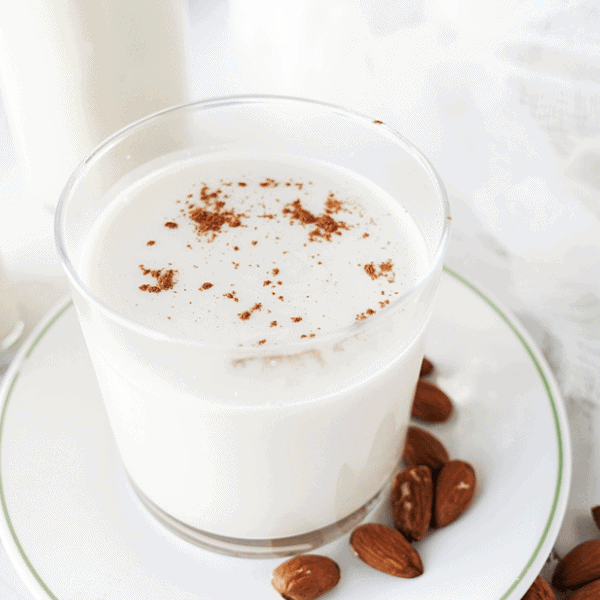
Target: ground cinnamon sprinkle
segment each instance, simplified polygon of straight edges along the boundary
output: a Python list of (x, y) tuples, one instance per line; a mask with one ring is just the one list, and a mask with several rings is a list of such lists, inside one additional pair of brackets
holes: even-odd
[(261, 339), (263, 340), (258, 341), (258, 345), (262, 345), (266, 343), (266, 339)]
[(282, 212), (285, 215), (291, 215), (290, 219), (290, 223), (295, 220), (299, 221), (303, 225), (316, 223), (317, 217), (309, 211), (302, 207), (300, 199), (297, 199), (290, 204), (285, 205)]
[(325, 210), (326, 214), (336, 214), (342, 210), (344, 210), (344, 203), (341, 201), (336, 199), (333, 193), (330, 193), (325, 203)]
[(243, 213), (237, 213), (231, 209), (226, 209), (226, 203), (219, 199), (222, 193), (221, 189), (212, 191), (205, 184), (200, 191), (200, 200), (203, 206), (197, 206), (192, 203), (188, 203), (188, 216), (195, 225), (196, 232), (199, 237), (205, 236), (209, 242), (215, 239), (216, 235), (221, 232), (224, 225), (234, 228), (242, 226), (242, 218), (248, 216)]
[(387, 277), (388, 283), (393, 283), (395, 280), (395, 275), (393, 271), (393, 262), (390, 260), (379, 264), (379, 269), (375, 266), (373, 262), (366, 264), (363, 268), (367, 275), (373, 280), (377, 279), (381, 277)]
[(174, 222), (171, 221), (164, 223), (165, 227), (166, 227), (170, 229), (174, 229), (178, 228), (178, 224)]
[(274, 327), (278, 325), (276, 324), (278, 324), (276, 320), (275, 320), (270, 323), (270, 327)]
[(268, 178), (264, 181), (259, 183), (260, 186), (265, 188), (269, 187), (273, 188), (278, 186), (280, 184), (271, 178)]
[(262, 308), (262, 303), (256, 303), (251, 309), (238, 314), (239, 318), (244, 321), (248, 320), (252, 314), (252, 313), (256, 311), (260, 311)]
[(386, 273), (391, 271), (393, 267), (393, 264), (391, 260), (386, 261), (388, 262), (382, 263), (379, 266), (379, 267), (382, 273)]
[(148, 284), (144, 284), (139, 286), (140, 291), (147, 291), (153, 293), (158, 293), (162, 290), (157, 286), (151, 286)]
[(369, 275), (373, 280), (377, 278), (377, 273), (375, 267), (373, 263), (370, 263), (366, 265), (365, 264), (364, 269), (368, 276)]
[(172, 269), (165, 270), (161, 269), (148, 269), (142, 265), (139, 266), (144, 276), (149, 275), (156, 279), (156, 285), (144, 284), (138, 287), (142, 291), (146, 291), (150, 293), (159, 293), (165, 290), (171, 290), (175, 284), (175, 275), (176, 271)]
[(199, 289), (200, 290), (207, 290), (213, 287), (213, 284), (209, 282), (205, 282)]
[(171, 290), (174, 286), (174, 269), (170, 269), (161, 274), (158, 280), (158, 284), (161, 290)]
[(153, 240), (149, 240), (146, 245), (149, 246), (151, 246), (155, 244), (155, 241)]
[(295, 323), (302, 321), (302, 317), (292, 317), (291, 320)]
[(313, 242), (322, 239), (330, 242), (332, 234), (341, 235), (341, 230), (345, 230), (349, 229), (346, 223), (342, 221), (337, 221), (327, 214), (327, 207), (325, 213), (319, 216), (313, 214), (302, 206), (300, 199), (294, 201), (284, 206), (281, 214), (290, 216), (290, 225), (297, 221), (303, 225), (315, 225), (315, 228), (309, 232), (309, 241)]

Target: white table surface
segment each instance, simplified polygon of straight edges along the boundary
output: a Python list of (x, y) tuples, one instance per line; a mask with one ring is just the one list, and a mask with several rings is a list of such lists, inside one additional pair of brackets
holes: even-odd
[[(193, 99), (247, 93), (279, 93), (306, 96), (339, 103), (387, 121), (423, 149), (433, 162), (447, 185), (453, 212), (453, 233), (446, 264), (501, 298), (527, 328), (547, 358), (562, 391), (570, 421), (574, 459), (572, 489), (565, 520), (554, 550), (559, 557), (579, 542), (600, 536), (590, 517), (590, 507), (600, 502), (600, 401), (600, 84), (600, 6), (593, 2), (531, 3), (491, 2), (483, 13), (478, 2), (417, 1), (410, 9), (382, 0), (383, 13), (373, 13), (363, 4), (329, 0), (306, 2), (316, 20), (303, 20), (292, 14), (260, 13), (267, 0), (247, 3), (221, 0), (191, 0)], [(20, 199), (20, 179), (4, 109), (0, 101), (0, 244), (7, 270), (19, 296), (28, 331), (68, 289), (54, 248), (52, 215), (41, 207), (26, 206)], [(12, 600), (31, 599), (0, 546), (0, 599)], [(268, 52), (272, 48), (281, 49), (280, 56)], [(544, 573), (551, 573), (553, 558)]]

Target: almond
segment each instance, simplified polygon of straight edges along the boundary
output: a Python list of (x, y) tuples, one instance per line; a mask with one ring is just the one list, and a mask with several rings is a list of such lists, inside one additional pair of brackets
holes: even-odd
[(552, 583), (555, 588), (561, 591), (568, 589), (574, 589), (594, 580), (600, 578), (600, 540), (589, 540), (578, 545), (569, 552), (558, 564), (553, 574)]
[(449, 459), (449, 455), (442, 443), (433, 435), (427, 431), (413, 426), (409, 426), (407, 432), (403, 456), (405, 461), (409, 467), (413, 466), (424, 465), (429, 466), (434, 471), (443, 466)]
[(420, 372), (420, 377), (424, 377), (429, 375), (433, 372), (434, 368), (434, 366), (432, 362), (425, 357), (424, 357), (422, 361)]
[(521, 600), (555, 600), (556, 596), (546, 581), (542, 577), (538, 575), (531, 586)]
[(396, 528), (410, 541), (418, 541), (422, 539), (427, 531), (431, 522), (433, 502), (433, 486), (431, 469), (425, 465), (406, 468), (395, 477), (390, 498), (393, 518)]
[(443, 466), (437, 478), (435, 492), (434, 520), (437, 527), (443, 527), (451, 523), (461, 516), (473, 499), (476, 485), (476, 478), (474, 468), (468, 463), (461, 460), (451, 460)]
[(433, 384), (425, 381), (419, 381), (417, 385), (412, 407), (412, 417), (428, 422), (435, 423), (445, 422), (451, 415), (453, 411), (452, 401), (440, 388)]
[(337, 563), (328, 557), (317, 555), (306, 554), (293, 557), (280, 565), (272, 573), (272, 585), (281, 596), (287, 600), (314, 600), (336, 586), (340, 579), (340, 569)]
[(356, 528), (350, 536), (350, 546), (358, 557), (368, 565), (378, 570), (397, 577), (408, 578), (417, 577), (423, 573), (423, 567), (421, 559), (418, 553), (400, 532), (393, 528), (383, 524), (367, 523)]
[(600, 506), (595, 506), (591, 508), (591, 510), (592, 516), (598, 528), (600, 529)]
[(597, 600), (600, 596), (600, 579), (592, 582), (588, 584), (581, 588), (568, 598), (570, 600)]

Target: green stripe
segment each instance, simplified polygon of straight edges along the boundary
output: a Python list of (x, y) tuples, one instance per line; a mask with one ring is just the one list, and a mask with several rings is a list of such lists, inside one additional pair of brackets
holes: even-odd
[[(10, 533), (23, 560), (37, 582), (52, 600), (58, 600), (41, 578), (33, 566), (25, 553), (23, 548), (17, 536), (10, 518), (8, 512), (0, 468), (0, 500), (5, 518), (7, 522)], [(7, 395), (6, 401), (4, 405), (0, 419), (0, 434), (4, 431), (3, 429), (8, 406), (11, 395), (19, 377), (21, 371), (17, 371), (12, 380)], [(2, 457), (1, 452), (2, 448), (1, 439), (0, 437), (0, 466)]]
[(67, 309), (71, 307), (73, 301), (71, 301), (62, 308), (45, 326), (36, 337), (27, 351), (25, 355), (25, 359), (28, 359), (39, 342), (42, 338), (47, 332), (54, 324), (64, 313)]
[(551, 405), (558, 446), (558, 470), (553, 501), (547, 522), (540, 539), (532, 555), (517, 578), (499, 600), (506, 600), (525, 576), (538, 556), (541, 549), (547, 537), (557, 510), (561, 485), (563, 480), (564, 460), (564, 450), (556, 404), (550, 388), (550, 385), (532, 349), (525, 339), (505, 313), (489, 298), (467, 280), (448, 267), (443, 267), (446, 272), (462, 283), (482, 299), (496, 312), (515, 334), (525, 349), (534, 364), (539, 375), (542, 380)]
[[(1, 467), (0, 470), (0, 501), (2, 508), (10, 533), (23, 560), (35, 579), (51, 600), (59, 600), (47, 586), (35, 569), (26, 554), (17, 536), (8, 512), (4, 490)], [(28, 359), (40, 341), (48, 331), (58, 320), (72, 305), (72, 301), (70, 301), (56, 313), (52, 319), (47, 323), (33, 341), (24, 356), (24, 360)], [(4, 431), (4, 424), (11, 396), (20, 375), (20, 371), (17, 371), (13, 377), (8, 390), (0, 419), (0, 468), (2, 459), (2, 435)]]
[[(564, 447), (560, 427), (556, 402), (552, 394), (550, 385), (532, 349), (517, 328), (504, 312), (489, 298), (467, 280), (448, 267), (444, 267), (445, 272), (460, 282), (473, 292), (497, 313), (516, 336), (533, 362), (542, 381), (551, 405), (558, 445), (558, 470), (553, 503), (542, 535), (530, 558), (517, 578), (499, 600), (506, 600), (523, 579), (537, 558), (548, 535), (557, 509), (563, 477), (564, 463)], [(51, 600), (59, 600), (46, 585), (37, 572), (26, 555), (18, 539), (7, 510), (2, 480), (2, 474), (0, 468), (0, 501), (12, 537), (23, 560), (35, 579)], [(29, 358), (37, 345), (47, 332), (72, 305), (70, 301), (48, 322), (32, 342), (25, 355), (25, 359)], [(17, 371), (13, 377), (8, 391), (0, 420), (0, 466), (1, 462), (2, 437), (6, 413), (10, 398), (21, 372)]]

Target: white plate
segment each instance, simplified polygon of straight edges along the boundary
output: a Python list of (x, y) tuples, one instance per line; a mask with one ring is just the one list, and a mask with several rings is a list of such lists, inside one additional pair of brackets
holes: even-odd
[[(141, 600), (279, 598), (269, 583), (272, 570), (282, 559), (236, 559), (206, 552), (179, 539), (163, 529), (143, 509), (128, 484), (118, 457), (72, 304), (67, 299), (46, 317), (26, 342), (6, 376), (1, 392), (0, 443), (0, 536), (12, 561), (36, 599), (70, 600), (99, 598)], [(428, 427), (446, 444), (451, 456), (472, 462), (478, 476), (478, 489), (471, 508), (451, 526), (430, 533), (417, 544), (426, 572), (417, 579), (403, 580), (375, 571), (354, 557), (348, 547), (348, 535), (318, 550), (341, 564), (342, 578), (327, 600), (415, 598), (426, 600), (520, 600), (546, 560), (560, 527), (568, 495), (571, 459), (566, 416), (556, 385), (543, 358), (521, 326), (491, 297), (449, 270), (445, 270), (430, 333), (427, 355), (437, 364), (436, 383), (453, 398), (457, 411), (448, 423)], [(389, 522), (388, 504), (384, 500), (368, 519)]]

